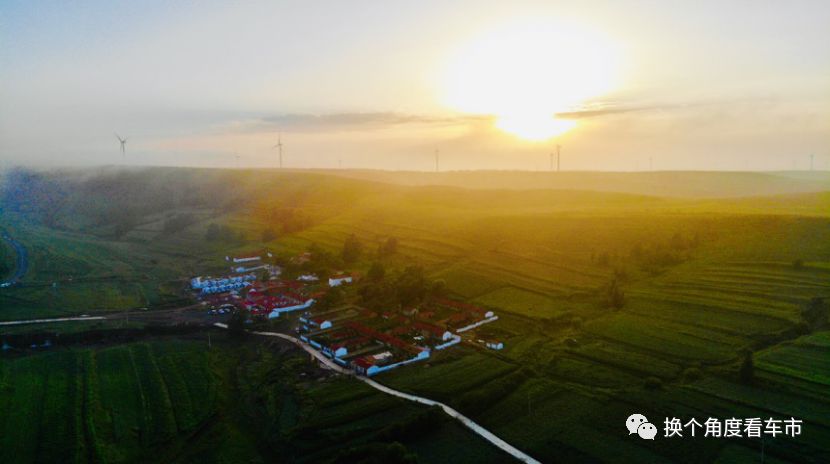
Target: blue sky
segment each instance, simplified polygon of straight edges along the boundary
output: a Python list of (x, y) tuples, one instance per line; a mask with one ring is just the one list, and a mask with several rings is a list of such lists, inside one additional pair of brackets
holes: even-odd
[[(236, 152), (247, 167), (273, 165), (276, 131), (283, 133), (287, 165), (297, 167), (371, 167), (391, 169), (429, 169), (432, 150), (439, 146), (450, 169), (535, 169), (544, 165), (551, 144), (567, 146), (572, 169), (630, 170), (645, 167), (649, 157), (660, 169), (776, 169), (805, 168), (808, 154), (816, 154), (819, 168), (830, 162), (830, 1), (679, 2), (641, 1), (534, 2), (433, 1), (411, 2), (181, 2), (0, 2), (0, 156), (5, 164), (24, 163), (43, 165), (140, 164), (234, 166)], [(528, 19), (575, 25), (602, 35), (619, 51), (619, 78), (614, 87), (569, 110), (603, 109), (582, 115), (574, 129), (548, 141), (529, 141), (495, 128), (498, 114), (468, 113), (444, 102), (445, 72), (464, 47), (506, 23)], [(557, 62), (565, 48), (578, 46), (566, 39), (518, 49), (536, 63)], [(127, 160), (121, 160), (114, 132), (130, 137)]]

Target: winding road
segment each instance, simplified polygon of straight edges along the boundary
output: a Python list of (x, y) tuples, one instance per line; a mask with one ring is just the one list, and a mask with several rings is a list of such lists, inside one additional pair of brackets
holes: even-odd
[[(421, 404), (440, 407), (447, 415), (458, 421), (467, 428), (500, 449), (522, 462), (533, 464), (541, 464), (539, 461), (511, 445), (474, 421), (453, 408), (443, 403), (423, 397), (410, 394), (391, 388), (367, 377), (357, 375), (351, 370), (342, 367), (320, 352), (296, 338), (286, 334), (275, 332), (252, 331), (251, 333), (256, 335), (281, 338), (298, 346), (320, 361), (322, 365), (338, 373), (352, 377), (386, 394)], [(108, 319), (110, 317), (94, 316), (73, 317), (44, 319), (36, 319), (0, 322), (0, 326), (77, 321), (90, 321)], [(217, 322), (212, 325), (222, 329), (228, 329), (227, 324)]]
[[(539, 464), (540, 462), (505, 441), (448, 405), (426, 398), (395, 390), (367, 377), (356, 375), (353, 371), (343, 368), (321, 353), (298, 339), (289, 335), (275, 332), (266, 332), (254, 331), (250, 333), (262, 336), (278, 337), (291, 342), (308, 352), (327, 367), (336, 372), (353, 377), (384, 393), (414, 402), (430, 406), (438, 406), (449, 416), (459, 421), (463, 425), (492, 444), (506, 452), (521, 462)], [(227, 329), (227, 324), (221, 323), (214, 323), (216, 327)]]
[(16, 284), (25, 274), (28, 268), (28, 257), (26, 248), (21, 244), (13, 239), (8, 233), (2, 231), (2, 239), (6, 240), (15, 250), (16, 259), (14, 271), (9, 278), (0, 282), (0, 288), (7, 287)]

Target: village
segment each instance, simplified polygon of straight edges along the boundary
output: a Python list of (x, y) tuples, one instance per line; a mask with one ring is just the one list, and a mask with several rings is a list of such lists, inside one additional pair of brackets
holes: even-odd
[[(416, 306), (393, 306), (380, 310), (366, 308), (342, 298), (342, 294), (362, 279), (357, 272), (336, 272), (322, 278), (313, 272), (299, 272), (289, 277), (282, 267), (273, 263), (273, 254), (267, 250), (235, 257), (225, 256), (229, 273), (217, 277), (197, 276), (190, 280), (190, 290), (211, 316), (230, 316), (244, 314), (246, 324), (286, 321), (301, 341), (330, 358), (336, 363), (360, 375), (371, 376), (405, 365), (429, 359), (436, 352), (467, 342), (488, 350), (500, 350), (504, 348), (503, 342), (478, 330), (482, 327), (499, 319), (492, 310), (444, 297), (430, 297)], [(291, 257), (291, 265), (302, 265), (314, 258), (311, 252)], [(338, 304), (331, 304), (336, 293)]]

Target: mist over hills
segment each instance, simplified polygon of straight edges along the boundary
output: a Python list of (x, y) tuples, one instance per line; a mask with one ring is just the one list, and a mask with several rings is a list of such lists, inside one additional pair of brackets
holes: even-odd
[(602, 191), (668, 197), (706, 198), (764, 196), (825, 191), (830, 190), (830, 172), (819, 171), (743, 172), (719, 171), (675, 171), (629, 172), (576, 171), (556, 172), (506, 171), (456, 171), (435, 173), (416, 171), (334, 170), (324, 172), (340, 176), (405, 185), (442, 185), (478, 189), (545, 189)]

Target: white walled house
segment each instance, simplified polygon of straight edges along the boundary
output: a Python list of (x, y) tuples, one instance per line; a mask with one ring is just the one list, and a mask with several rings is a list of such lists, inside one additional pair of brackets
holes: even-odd
[(501, 350), (505, 347), (504, 346), (502, 342), (486, 342), (485, 346), (490, 349), (495, 350)]
[(330, 287), (334, 287), (353, 282), (353, 278), (350, 276), (333, 276), (328, 279), (328, 283)]
[(268, 318), (271, 319), (279, 317), (283, 313), (304, 309), (311, 307), (315, 301), (314, 299), (307, 299), (304, 303), (296, 305), (285, 307), (279, 307), (275, 308), (269, 313)]

